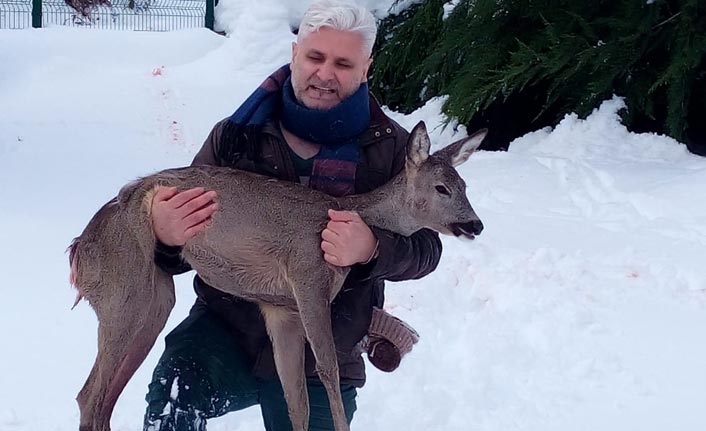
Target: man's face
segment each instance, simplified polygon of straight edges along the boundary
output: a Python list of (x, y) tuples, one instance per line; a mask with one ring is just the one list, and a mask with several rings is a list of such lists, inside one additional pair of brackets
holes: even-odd
[(293, 43), (292, 61), (291, 66), (293, 87), (296, 98), (304, 105), (309, 108), (323, 110), (330, 109), (358, 90), (361, 83), (367, 80), (367, 73), (372, 60), (363, 51), (363, 39), (361, 35), (353, 32), (337, 30), (329, 27), (322, 27), (317, 31), (313, 32), (306, 36), (299, 44)]

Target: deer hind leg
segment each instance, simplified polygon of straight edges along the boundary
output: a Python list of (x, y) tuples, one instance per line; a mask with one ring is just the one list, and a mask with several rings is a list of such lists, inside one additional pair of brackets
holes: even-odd
[[(87, 297), (96, 310), (99, 322), (98, 337), (98, 353), (90, 375), (77, 397), (80, 413), (80, 431), (110, 431), (110, 418), (118, 398), (129, 380), (144, 360), (166, 323), (168, 315), (174, 304), (174, 287), (172, 277), (154, 267), (143, 284), (131, 286), (110, 286), (112, 295), (94, 299)], [(124, 268), (125, 272), (132, 268)]]
[(297, 314), (285, 308), (268, 305), (260, 305), (261, 309), (272, 344), (276, 368), (284, 393), (290, 419), (294, 431), (307, 431), (309, 419), (309, 402), (305, 378), (304, 351), (305, 344), (304, 331), (299, 318)]

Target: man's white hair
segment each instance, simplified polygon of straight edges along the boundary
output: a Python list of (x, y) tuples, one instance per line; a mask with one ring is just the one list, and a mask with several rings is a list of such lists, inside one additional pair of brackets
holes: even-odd
[(311, 33), (317, 31), (322, 27), (329, 27), (337, 30), (355, 32), (360, 34), (363, 39), (363, 51), (368, 57), (371, 55), (377, 32), (377, 25), (376, 20), (372, 13), (365, 8), (348, 2), (337, 0), (318, 0), (311, 4), (304, 14), (299, 29), (297, 37), (298, 44)]

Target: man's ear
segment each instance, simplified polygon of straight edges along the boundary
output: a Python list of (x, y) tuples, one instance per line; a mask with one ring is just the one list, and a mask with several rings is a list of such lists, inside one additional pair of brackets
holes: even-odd
[(372, 57), (370, 57), (367, 61), (367, 63), (364, 68), (362, 77), (361, 82), (367, 82), (369, 69), (373, 61)]
[(296, 55), (298, 50), (298, 46), (296, 42), (292, 42), (292, 61), (290, 62), (294, 63)]
[(424, 122), (420, 121), (413, 129), (408, 140), (407, 147), (407, 161), (413, 166), (418, 167), (429, 158), (430, 140), (427, 133), (426, 127)]

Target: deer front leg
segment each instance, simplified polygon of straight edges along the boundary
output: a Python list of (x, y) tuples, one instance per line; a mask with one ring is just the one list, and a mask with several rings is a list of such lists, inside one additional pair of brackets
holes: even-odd
[[(330, 307), (328, 296), (319, 298), (297, 298), (300, 315), (306, 336), (316, 360), (316, 370), (327, 392), (334, 424), (336, 431), (349, 431), (349, 426), (346, 417), (341, 395), (339, 372), (332, 329)], [(313, 291), (322, 288), (313, 285), (303, 286), (304, 291)], [(315, 277), (311, 280), (321, 281)]]
[(304, 332), (298, 315), (294, 312), (285, 308), (261, 304), (260, 308), (265, 321), (268, 333), (272, 342), (274, 357), (276, 368), (284, 393), (290, 419), (294, 431), (307, 431), (309, 419), (309, 406), (307, 388), (305, 378), (304, 351), (305, 343)]

